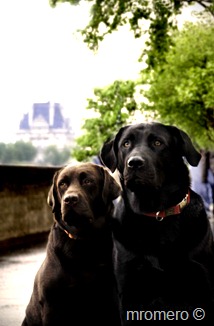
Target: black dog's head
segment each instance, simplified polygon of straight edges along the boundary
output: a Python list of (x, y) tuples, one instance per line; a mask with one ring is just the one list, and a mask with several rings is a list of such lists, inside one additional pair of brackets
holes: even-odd
[(91, 163), (82, 163), (75, 165), (69, 165), (56, 172), (53, 179), (53, 184), (49, 192), (48, 199), (48, 203), (52, 208), (55, 218), (57, 221), (61, 220), (69, 225), (77, 227), (94, 223), (100, 218), (104, 218), (107, 213), (112, 209), (112, 201), (118, 197), (120, 192), (120, 187), (106, 169), (101, 166)]
[(188, 186), (188, 179), (186, 176), (186, 166), (183, 161), (184, 156), (190, 165), (195, 166), (198, 164), (201, 156), (196, 150), (187, 134), (181, 130), (173, 126), (169, 126), (158, 123), (150, 123), (146, 124), (142, 123), (140, 124), (126, 126), (120, 129), (114, 139), (104, 145), (101, 151), (101, 158), (104, 164), (113, 171), (118, 168), (124, 186), (132, 191), (136, 191), (139, 187), (142, 191), (144, 187), (147, 191), (150, 189), (159, 189), (167, 185), (180, 183), (181, 179), (185, 177), (185, 186)]

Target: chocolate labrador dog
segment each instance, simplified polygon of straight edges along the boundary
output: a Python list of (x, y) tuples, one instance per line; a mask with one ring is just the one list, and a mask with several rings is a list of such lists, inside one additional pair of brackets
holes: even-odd
[(163, 320), (201, 320), (214, 322), (214, 244), (209, 222), (201, 198), (191, 190), (187, 161), (190, 165), (195, 166), (199, 163), (200, 155), (194, 147), (188, 135), (177, 127), (154, 123), (130, 125), (120, 129), (115, 138), (104, 144), (100, 155), (103, 162), (112, 172), (118, 170), (123, 191), (114, 212), (115, 224), (113, 235), (114, 247), (114, 267), (117, 283), (122, 325), (128, 325), (140, 320), (144, 321)]
[(54, 224), (49, 235), (46, 258), (37, 273), (31, 298), (26, 310), (26, 315), (22, 325), (34, 326), (85, 325), (120, 325), (119, 317), (115, 297), (115, 285), (112, 264), (112, 252), (111, 217), (113, 206), (113, 200), (119, 196), (120, 188), (106, 168), (90, 163), (84, 163), (73, 166), (69, 165), (55, 173), (53, 183), (48, 196), (48, 203), (52, 208), (54, 219)]

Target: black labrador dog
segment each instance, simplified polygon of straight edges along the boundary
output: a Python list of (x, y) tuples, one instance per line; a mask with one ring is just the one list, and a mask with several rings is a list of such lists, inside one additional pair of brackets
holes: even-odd
[(84, 325), (120, 325), (119, 313), (116, 304), (115, 282), (112, 265), (112, 250), (111, 217), (113, 206), (113, 200), (119, 196), (120, 187), (109, 173), (106, 168), (92, 163), (84, 163), (73, 166), (68, 165), (55, 173), (52, 186), (48, 196), (48, 203), (52, 208), (55, 221), (49, 235), (46, 257), (36, 275), (32, 295), (26, 310), (26, 315), (22, 326), (38, 326), (43, 325), (48, 326), (71, 325), (75, 326)]
[(118, 170), (123, 191), (122, 195), (117, 204), (114, 215), (115, 219), (115, 225), (113, 234), (114, 248), (114, 268), (117, 281), (121, 317), (123, 325), (129, 325), (136, 321), (171, 320), (201, 320), (214, 322), (214, 250), (213, 237), (201, 198), (190, 188), (189, 172), (187, 162), (194, 167), (200, 162), (200, 155), (194, 147), (188, 135), (177, 127), (154, 123), (129, 125), (120, 129), (115, 138), (104, 144), (100, 155), (103, 162), (112, 172)]

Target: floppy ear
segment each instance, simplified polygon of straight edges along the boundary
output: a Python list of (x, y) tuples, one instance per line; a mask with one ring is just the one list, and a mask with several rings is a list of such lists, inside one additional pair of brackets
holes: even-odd
[(197, 166), (201, 158), (201, 154), (197, 151), (193, 145), (191, 140), (187, 134), (184, 131), (180, 130), (181, 137), (183, 141), (183, 145), (182, 147), (184, 156), (185, 156), (188, 162), (191, 166)]
[(193, 145), (191, 140), (189, 136), (183, 131), (175, 127), (171, 127), (176, 131), (178, 135), (178, 139), (181, 146), (181, 153), (186, 159), (191, 166), (197, 166), (201, 158), (201, 154), (197, 151)]
[(108, 172), (106, 168), (102, 168), (103, 170), (103, 174), (104, 178), (102, 196), (103, 200), (105, 204), (115, 199), (119, 196), (121, 192), (121, 188), (120, 186), (110, 173), (111, 172)]
[(47, 202), (50, 207), (52, 207), (52, 212), (53, 212), (55, 204), (55, 200), (53, 192), (54, 190), (54, 186), (52, 185), (49, 191), (47, 199)]
[(100, 155), (101, 160), (103, 164), (109, 168), (112, 172), (114, 172), (117, 166), (117, 158), (114, 149), (114, 139), (108, 142), (105, 142), (101, 150)]
[(100, 153), (100, 158), (103, 164), (106, 166), (113, 172), (116, 170), (118, 162), (117, 158), (118, 150), (118, 143), (123, 132), (128, 126), (124, 126), (126, 127), (122, 127), (116, 135), (115, 138), (109, 141), (106, 141), (103, 146)]
[(59, 171), (58, 171), (54, 174), (53, 181), (53, 182), (48, 194), (47, 201), (48, 205), (52, 208), (52, 212), (55, 213), (57, 212), (60, 207), (60, 204), (58, 198), (56, 189), (56, 185), (57, 177), (59, 173)]

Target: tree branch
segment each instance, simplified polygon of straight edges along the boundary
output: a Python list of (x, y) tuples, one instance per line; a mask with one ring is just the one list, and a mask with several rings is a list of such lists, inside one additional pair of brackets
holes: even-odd
[(182, 2), (186, 2), (190, 5), (192, 4), (190, 3), (195, 3), (195, 2), (202, 6), (202, 7), (206, 10), (214, 17), (214, 4), (212, 0), (208, 1), (210, 0), (205, 1), (199, 0), (193, 1), (195, 0), (185, 0)]

